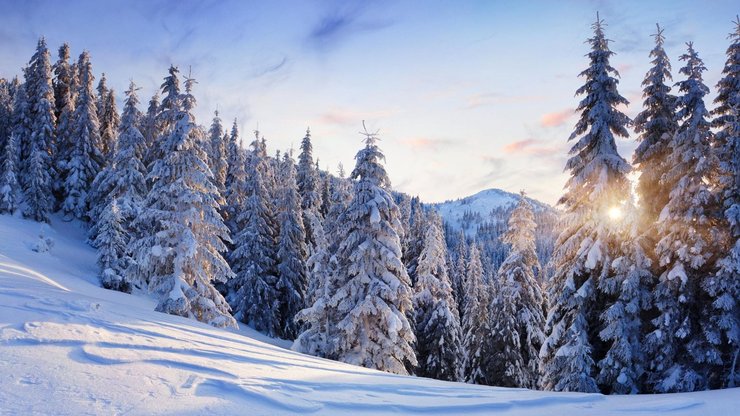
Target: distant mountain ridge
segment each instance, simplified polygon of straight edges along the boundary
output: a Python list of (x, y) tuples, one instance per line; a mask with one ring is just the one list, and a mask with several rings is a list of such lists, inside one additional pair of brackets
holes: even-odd
[[(428, 205), (437, 211), (451, 229), (464, 232), (466, 236), (473, 237), (477, 232), (478, 227), (485, 223), (498, 222), (503, 219), (499, 213), (510, 211), (520, 199), (520, 195), (495, 188), (491, 188), (463, 198)], [(551, 213), (557, 216), (557, 210), (551, 206), (547, 204), (529, 197), (525, 197), (533, 206), (535, 213)]]

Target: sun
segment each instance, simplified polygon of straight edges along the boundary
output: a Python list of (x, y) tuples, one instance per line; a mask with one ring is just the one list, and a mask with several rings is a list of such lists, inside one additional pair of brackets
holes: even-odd
[(610, 220), (614, 221), (618, 221), (619, 220), (623, 217), (623, 213), (620, 207), (614, 206), (609, 208), (607, 214)]

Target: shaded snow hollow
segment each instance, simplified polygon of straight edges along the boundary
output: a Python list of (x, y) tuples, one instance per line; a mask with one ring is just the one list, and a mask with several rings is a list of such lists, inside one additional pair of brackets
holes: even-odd
[(33, 252), (41, 226), (37, 223), (0, 215), (0, 415), (86, 415), (91, 414), (164, 415), (239, 414), (262, 415), (317, 414), (405, 414), (622, 415), (632, 414), (721, 415), (734, 413), (740, 389), (683, 394), (609, 397), (596, 394), (558, 393), (478, 386), (392, 375), (303, 355), (286, 349), (286, 341), (272, 340), (249, 329), (230, 331), (218, 329), (187, 319), (153, 312), (155, 301), (144, 294), (128, 295), (98, 288), (94, 250), (84, 244), (83, 231), (78, 223), (66, 223), (56, 220), (45, 234), (55, 241), (49, 253)]

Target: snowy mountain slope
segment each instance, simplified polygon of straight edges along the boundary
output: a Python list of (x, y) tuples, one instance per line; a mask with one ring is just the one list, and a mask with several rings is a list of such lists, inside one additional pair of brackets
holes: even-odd
[[(464, 230), (467, 236), (475, 235), (477, 226), (484, 222), (498, 219), (491, 215), (492, 211), (512, 209), (519, 199), (520, 195), (497, 189), (487, 189), (467, 197), (455, 200), (451, 200), (429, 205), (437, 210), (445, 221), (456, 230)], [(555, 210), (548, 205), (527, 197), (536, 212)]]
[(642, 396), (604, 396), (596, 394), (558, 393), (477, 386), (392, 375), (303, 355), (284, 349), (251, 330), (225, 331), (179, 317), (153, 312), (155, 302), (145, 295), (128, 295), (98, 288), (93, 250), (84, 244), (83, 232), (77, 224), (55, 221), (47, 234), (56, 241), (49, 253), (37, 253), (30, 250), (37, 240), (40, 224), (0, 215), (0, 415), (160, 414), (165, 415), (238, 414), (262, 415), (313, 414), (423, 414), (608, 415), (647, 414), (692, 415), (704, 414), (727, 415), (734, 413), (740, 389), (683, 394)]

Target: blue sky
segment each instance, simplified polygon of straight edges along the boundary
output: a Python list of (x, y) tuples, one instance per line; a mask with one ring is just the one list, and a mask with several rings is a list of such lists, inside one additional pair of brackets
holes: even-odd
[[(607, 22), (607, 33), (617, 54), (611, 62), (621, 73), (620, 91), (631, 103), (626, 113), (633, 117), (641, 108), (640, 84), (649, 64), (648, 56), (656, 21), (666, 28), (667, 48), (677, 77), (685, 41), (692, 41), (707, 65), (706, 81), (712, 88), (719, 78), (734, 17), (740, 10), (733, 1), (332, 1), (0, 1), (0, 76), (11, 77), (29, 60), (39, 36), (45, 36), (56, 61), (56, 47), (69, 41), (74, 56), (89, 49), (95, 73), (105, 72), (110, 84), (121, 98), (130, 78), (140, 84), (143, 106), (161, 82), (171, 62), (187, 73), (188, 66), (199, 83), (195, 90), (198, 121), (208, 125), (216, 107), (227, 121), (237, 118), (240, 129), (250, 135), (258, 124), (272, 150), (298, 147), (306, 127), (310, 125), (321, 166), (335, 171), (340, 161), (350, 170), (361, 141), (361, 120), (380, 133), (393, 186), (431, 202), (460, 197), (494, 186), (515, 192), (523, 188), (538, 199), (554, 204), (562, 190), (568, 137), (575, 122), (576, 90), (583, 82), (576, 75), (586, 66), (587, 38), (597, 10)], [(630, 159), (635, 137), (619, 143), (623, 156)]]

